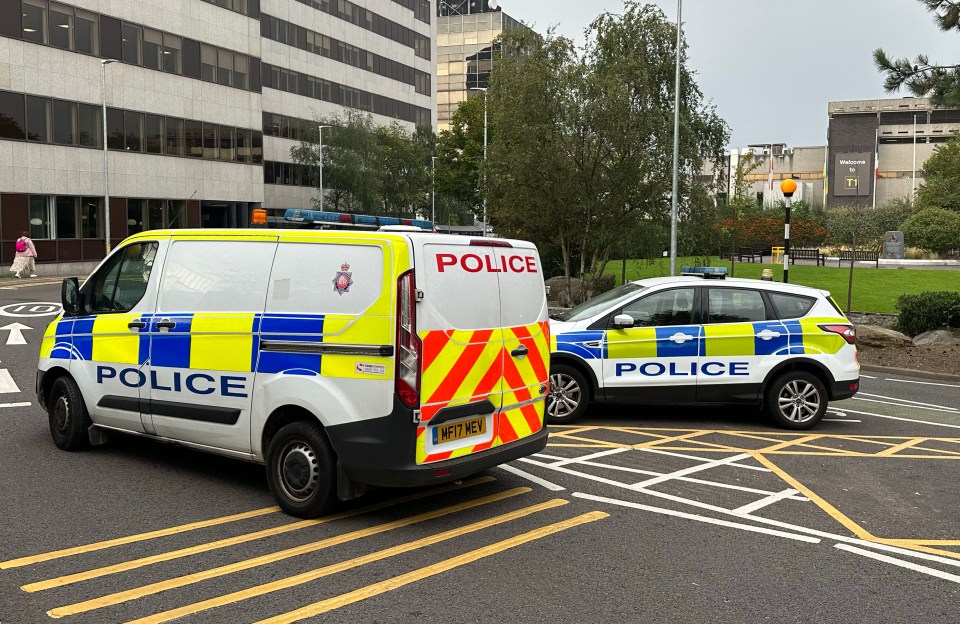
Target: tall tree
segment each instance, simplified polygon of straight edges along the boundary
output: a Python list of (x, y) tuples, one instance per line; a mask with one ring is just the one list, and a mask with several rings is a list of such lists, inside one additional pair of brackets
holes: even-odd
[[(493, 125), (501, 130), (490, 150), (488, 179), (495, 202), (493, 216), (497, 231), (559, 246), (566, 275), (584, 278), (588, 297), (604, 272), (612, 252), (618, 251), (633, 229), (651, 221), (668, 222), (670, 204), (676, 28), (657, 7), (626, 0), (623, 15), (602, 14), (589, 26), (585, 47), (579, 52), (568, 39), (518, 29), (504, 34), (504, 57), (493, 70), (488, 104)], [(690, 72), (681, 71), (680, 218), (690, 217), (693, 177), (705, 158), (719, 159), (729, 134), (726, 125), (706, 103)]]
[[(459, 105), (452, 118), (450, 128), (439, 133), (436, 144), (436, 182), (438, 194), (458, 205), (467, 208), (479, 216), (482, 203), (483, 129), (484, 120), (483, 113), (485, 93), (478, 93)], [(495, 132), (488, 122), (488, 145), (494, 141)]]
[[(887, 92), (894, 92), (905, 86), (914, 95), (920, 97), (930, 97), (934, 105), (953, 106), (960, 105), (960, 64), (949, 64), (943, 65), (931, 62), (927, 54), (918, 54), (913, 62), (906, 58), (892, 59), (881, 49), (876, 49), (873, 54), (875, 63), (879, 71), (885, 75), (884, 87)], [(936, 23), (942, 31), (953, 31), (960, 32), (960, 1), (946, 0), (918, 0), (930, 12), (934, 13)]]
[(917, 190), (916, 206), (918, 210), (926, 208), (941, 208), (960, 212), (960, 136), (954, 136), (950, 141), (937, 147), (933, 154), (924, 164), (923, 168), (924, 184)]

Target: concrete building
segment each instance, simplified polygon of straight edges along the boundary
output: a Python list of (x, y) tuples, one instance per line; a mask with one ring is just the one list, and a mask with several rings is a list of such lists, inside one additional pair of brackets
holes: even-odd
[[(87, 263), (101, 259), (105, 250), (104, 141), (109, 153), (110, 241), (116, 244), (131, 232), (162, 227), (230, 227), (247, 225), (251, 208), (307, 207), (315, 191), (315, 172), (291, 163), (290, 151), (317, 116), (326, 117), (350, 107), (369, 111), (377, 123), (437, 124), (433, 82), (436, 21), (431, 0), (61, 0), (3, 0), (0, 4), (0, 266), (9, 266), (20, 231), (30, 231), (42, 262)], [(105, 133), (101, 104), (107, 104)]]
[(437, 102), (438, 132), (449, 129), (452, 117), (458, 106), (481, 89), (488, 87), (490, 72), (495, 61), (496, 51), (493, 42), (503, 31), (520, 26), (519, 22), (502, 11), (495, 0), (440, 0), (438, 5), (437, 42)]
[[(720, 195), (726, 194), (728, 172), (734, 172), (741, 157), (752, 150), (759, 162), (747, 176), (751, 194), (761, 205), (770, 206), (784, 199), (778, 188), (781, 179), (794, 178), (798, 183), (798, 192), (793, 196), (815, 205), (873, 205), (875, 193), (877, 205), (896, 198), (910, 198), (915, 189), (923, 184), (922, 167), (938, 146), (960, 131), (960, 109), (934, 108), (927, 99), (914, 98), (828, 102), (828, 146), (791, 147), (781, 143), (760, 144), (731, 150), (721, 167), (727, 171), (715, 171), (709, 164), (703, 174), (721, 180)], [(877, 155), (879, 156), (878, 178), (874, 175)]]

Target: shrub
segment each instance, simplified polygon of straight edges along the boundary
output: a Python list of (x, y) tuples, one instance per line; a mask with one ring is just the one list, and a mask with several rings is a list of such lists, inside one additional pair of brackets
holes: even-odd
[(928, 331), (944, 327), (960, 327), (960, 293), (949, 291), (940, 291), (932, 292), (928, 291), (917, 294), (907, 294), (899, 296), (896, 303), (896, 308), (899, 313), (897, 329), (906, 334), (913, 336)]
[(927, 208), (915, 214), (903, 223), (902, 227), (907, 243), (936, 253), (945, 255), (960, 249), (960, 213), (940, 208)]

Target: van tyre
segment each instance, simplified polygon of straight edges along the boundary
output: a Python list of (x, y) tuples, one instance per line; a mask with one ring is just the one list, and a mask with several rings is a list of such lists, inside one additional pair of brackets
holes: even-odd
[(89, 448), (88, 430), (92, 425), (89, 415), (79, 388), (74, 380), (67, 376), (61, 376), (54, 382), (47, 402), (50, 432), (55, 445), (61, 450), (70, 451), (76, 451)]
[(577, 368), (564, 364), (551, 364), (549, 392), (546, 402), (546, 412), (548, 424), (569, 424), (579, 419), (586, 411), (589, 401), (589, 386), (586, 378)]
[(828, 398), (825, 386), (817, 377), (807, 372), (793, 371), (778, 377), (767, 389), (765, 396), (766, 409), (771, 418), (780, 426), (787, 429), (800, 430), (810, 429), (815, 426), (822, 420), (828, 405)]
[(288, 424), (280, 429), (270, 442), (266, 457), (268, 483), (280, 507), (289, 514), (303, 518), (315, 518), (325, 513), (336, 504), (336, 465), (334, 454), (326, 437), (318, 424), (300, 421)]

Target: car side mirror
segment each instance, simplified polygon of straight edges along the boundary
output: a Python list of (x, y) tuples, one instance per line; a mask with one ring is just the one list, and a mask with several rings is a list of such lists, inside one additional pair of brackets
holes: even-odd
[(613, 327), (622, 329), (627, 328), (632, 328), (634, 325), (634, 320), (631, 316), (624, 314), (619, 314), (614, 317), (613, 322)]
[(77, 277), (64, 278), (61, 289), (61, 304), (64, 311), (65, 315), (76, 315), (80, 313), (81, 309), (81, 302), (79, 285)]

